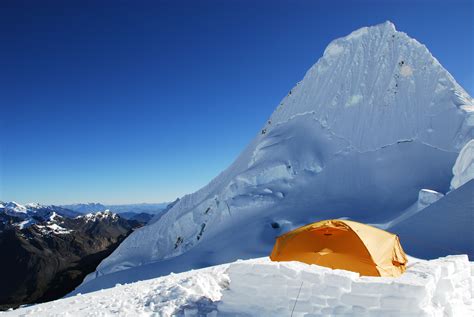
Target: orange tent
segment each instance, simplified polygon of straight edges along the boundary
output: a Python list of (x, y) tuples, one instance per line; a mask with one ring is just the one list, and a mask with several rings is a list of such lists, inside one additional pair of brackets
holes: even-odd
[(400, 244), (398, 236), (374, 227), (353, 221), (345, 220), (325, 220), (301, 227), (278, 237), (270, 257), (272, 261), (296, 261), (323, 266), (335, 269), (342, 269), (357, 272), (364, 276), (383, 276), (396, 277), (401, 275), (406, 269), (407, 258)]

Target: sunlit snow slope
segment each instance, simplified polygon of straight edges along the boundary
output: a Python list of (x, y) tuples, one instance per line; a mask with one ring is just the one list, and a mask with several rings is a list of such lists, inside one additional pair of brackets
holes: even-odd
[[(318, 62), (310, 68), (301, 82), (289, 92), (253, 140), (232, 165), (199, 191), (184, 197), (158, 221), (134, 232), (85, 281), (79, 291), (87, 291), (114, 285), (114, 280), (128, 281), (222, 263), (237, 259), (266, 255), (270, 252), (276, 236), (294, 227), (324, 218), (349, 217), (363, 222), (380, 223), (392, 220), (417, 200), (419, 191), (425, 187), (445, 194), (449, 190), (453, 166), (460, 150), (472, 137), (474, 121), (473, 100), (422, 44), (395, 29), (393, 23), (387, 22), (376, 26), (360, 29), (343, 38), (331, 42)], [(120, 271), (140, 266), (143, 270), (134, 269), (124, 272)]]

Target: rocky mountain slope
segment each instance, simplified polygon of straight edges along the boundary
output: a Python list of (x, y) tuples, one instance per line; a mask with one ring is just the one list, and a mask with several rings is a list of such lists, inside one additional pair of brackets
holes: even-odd
[(0, 309), (5, 309), (23, 304), (42, 302), (59, 298), (71, 291), (82, 281), (85, 275), (93, 271), (103, 258), (109, 255), (133, 230), (141, 225), (138, 221), (125, 220), (110, 212), (103, 212), (78, 216), (72, 211), (60, 207), (32, 204), (24, 206), (13, 202), (0, 203), (0, 249), (4, 255), (0, 263)]

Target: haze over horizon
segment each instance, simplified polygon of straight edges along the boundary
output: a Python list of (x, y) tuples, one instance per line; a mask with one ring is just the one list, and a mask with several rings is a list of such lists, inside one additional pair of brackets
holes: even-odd
[(99, 202), (106, 204), (155, 203), (170, 201), (199, 189), (232, 163), (263, 125), (280, 101), (322, 55), (328, 43), (361, 27), (390, 20), (403, 32), (423, 43), (469, 94), (474, 93), (474, 31), (472, 27), (474, 5), (472, 1), (418, 1), (404, 7), (403, 1), (387, 1), (375, 7), (373, 1), (270, 2), (264, 2), (243, 6), (241, 1), (229, 2), (207, 1), (203, 3), (186, 2), (126, 3), (107, 6), (103, 3), (75, 1), (67, 3), (56, 1), (37, 2), (2, 2), (0, 35), (6, 45), (0, 53), (3, 68), (1, 125), (4, 131), (0, 140), (0, 200), (52, 204)]

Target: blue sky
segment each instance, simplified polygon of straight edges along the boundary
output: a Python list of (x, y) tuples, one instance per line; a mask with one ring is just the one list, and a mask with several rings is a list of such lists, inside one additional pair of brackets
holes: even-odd
[(1, 1), (0, 6), (1, 71), (0, 80), (0, 121), (3, 132), (0, 136), (0, 200), (33, 201), (51, 204), (82, 202), (124, 203), (169, 201), (199, 189), (229, 165), (258, 131), (279, 102), (320, 56), (329, 42), (360, 27), (392, 20), (397, 28), (422, 42), (472, 96), (474, 89), (474, 8), (473, 1), (256, 1), (66, 1), (32, 1)]

